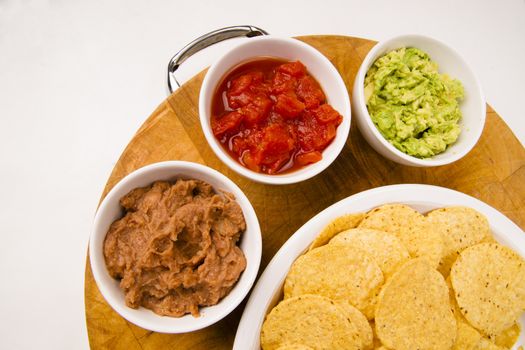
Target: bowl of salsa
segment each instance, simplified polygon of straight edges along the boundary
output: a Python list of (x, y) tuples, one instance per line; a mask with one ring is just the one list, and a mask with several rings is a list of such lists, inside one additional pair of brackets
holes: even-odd
[(199, 99), (200, 122), (205, 136), (215, 154), (234, 171), (257, 182), (272, 184), (287, 184), (302, 181), (317, 175), (331, 164), (343, 148), (349, 133), (351, 117), (350, 99), (343, 80), (331, 62), (317, 50), (299, 40), (268, 36), (249, 39), (231, 50), (212, 65), (206, 75), (201, 88)]

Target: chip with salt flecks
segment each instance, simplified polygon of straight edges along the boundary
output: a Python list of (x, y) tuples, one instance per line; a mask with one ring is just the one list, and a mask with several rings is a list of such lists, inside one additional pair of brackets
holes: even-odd
[(299, 343), (303, 345), (322, 350), (337, 349), (362, 349), (363, 340), (362, 335), (356, 332), (356, 327), (352, 327), (351, 322), (343, 312), (341, 307), (331, 300), (321, 296), (308, 294), (283, 300), (268, 314), (263, 324), (261, 334), (261, 346), (263, 350), (271, 350), (278, 349), (281, 344), (292, 343)]
[(482, 243), (468, 248), (462, 251), (452, 267), (450, 276), (456, 299), (462, 313), (469, 323), (487, 336), (492, 336), (499, 333), (512, 326), (522, 313), (525, 307), (525, 261), (516, 253), (509, 248), (496, 243)]
[(506, 348), (501, 347), (495, 344), (489, 340), (485, 338), (481, 338), (478, 344), (474, 349), (477, 350), (506, 350)]
[(388, 204), (376, 208), (367, 213), (365, 217), (357, 227), (368, 228), (385, 231), (395, 235), (402, 243), (406, 248), (411, 256), (415, 258), (421, 257), (427, 259), (433, 267), (437, 267), (441, 259), (442, 251), (442, 242), (440, 234), (431, 228), (425, 216), (408, 206), (401, 204)]
[(347, 302), (340, 301), (335, 304), (341, 308), (344, 316), (351, 321), (352, 326), (355, 330), (355, 333), (359, 334), (363, 342), (361, 345), (362, 348), (367, 349), (371, 348), (373, 345), (373, 332), (371, 327), (366, 317), (356, 308)]
[(447, 278), (446, 283), (449, 290), (449, 298), (452, 310), (456, 319), (457, 325), (457, 334), (455, 343), (451, 350), (474, 350), (478, 345), (482, 337), (482, 335), (474, 328), (473, 328), (463, 316), (455, 299), (454, 291), (453, 291), (450, 279), (451, 278)]
[(450, 306), (448, 288), (442, 275), (430, 265), (426, 259), (419, 258), (411, 260), (399, 268), (385, 284), (380, 293), (375, 316), (376, 331), (379, 338), (384, 345), (397, 350), (428, 349), (440, 350), (450, 349), (455, 342), (457, 330), (456, 320)]
[(318, 235), (310, 245), (309, 250), (319, 247), (328, 243), (330, 239), (340, 232), (350, 229), (355, 227), (361, 222), (365, 215), (364, 213), (356, 213), (352, 214), (347, 214), (339, 217), (330, 222)]
[(519, 337), (521, 331), (521, 327), (518, 323), (514, 323), (512, 326), (506, 329), (500, 333), (493, 336), (489, 337), (490, 340), (500, 347), (509, 348), (509, 349), (515, 344)]
[(347, 301), (362, 312), (367, 308), (370, 298), (383, 283), (383, 275), (378, 265), (364, 250), (348, 245), (326, 245), (314, 249), (299, 257), (292, 266), (284, 283), (284, 297), (286, 298), (303, 294), (316, 294), (324, 296), (336, 301)]
[(471, 326), (463, 319), (457, 321), (457, 337), (454, 345), (452, 350), (472, 350), (476, 349), (478, 345), (482, 338), (481, 334)]
[(314, 350), (312, 347), (304, 345), (297, 343), (292, 344), (288, 343), (287, 344), (283, 344), (279, 346), (276, 350)]
[(381, 269), (386, 279), (393, 274), (398, 266), (409, 260), (410, 256), (407, 250), (396, 236), (383, 231), (364, 228), (354, 228), (340, 233), (330, 240), (329, 244), (348, 244), (361, 249), (368, 253), (377, 263)]
[(488, 221), (484, 215), (473, 209), (467, 207), (458, 206), (454, 207), (447, 207), (434, 210), (426, 214), (432, 230), (439, 232), (443, 241), (443, 249), (442, 256), (438, 270), (445, 276), (448, 276), (452, 265), (461, 251), (473, 245), (484, 242), (491, 242), (493, 239)]

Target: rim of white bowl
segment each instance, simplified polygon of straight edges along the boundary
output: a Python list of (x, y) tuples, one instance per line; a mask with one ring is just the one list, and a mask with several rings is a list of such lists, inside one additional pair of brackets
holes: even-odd
[[(256, 182), (275, 185), (282, 185), (300, 182), (308, 179), (317, 175), (329, 167), (341, 152), (347, 140), (350, 131), (351, 117), (351, 104), (349, 94), (344, 82), (341, 76), (333, 64), (319, 51), (313, 47), (297, 39), (270, 35), (251, 38), (237, 45), (211, 65), (203, 81), (199, 98), (199, 118), (203, 132), (208, 143), (217, 157), (231, 169), (237, 173)], [(283, 42), (303, 48), (311, 54), (324, 65), (333, 77), (337, 84), (337, 89), (340, 89), (348, 95), (344, 102), (344, 110), (339, 112), (343, 117), (343, 122), (338, 126), (336, 137), (328, 147), (333, 146), (335, 149), (328, 156), (323, 150), (323, 160), (306, 166), (304, 171), (298, 170), (290, 173), (270, 175), (255, 172), (243, 166), (227, 154), (216, 139), (207, 123), (210, 116), (210, 112), (206, 110), (204, 98), (211, 98), (211, 96), (202, 96), (207, 92), (213, 93), (216, 86), (210, 86), (210, 81), (211, 77), (219, 76), (218, 81), (229, 71), (218, 71), (218, 67), (221, 61), (227, 57), (234, 54), (236, 50), (244, 46), (254, 45), (254, 43), (261, 41), (272, 41)], [(250, 59), (244, 59), (229, 68), (230, 70), (239, 64)], [(270, 52), (268, 56), (272, 56)]]
[[(202, 164), (185, 161), (163, 161), (144, 166), (132, 172), (119, 181), (106, 195), (96, 212), (94, 221), (93, 230), (89, 242), (89, 257), (92, 271), (97, 287), (108, 304), (121, 316), (128, 321), (145, 329), (161, 333), (184, 333), (198, 330), (214, 324), (228, 315), (243, 301), (250, 291), (258, 274), (262, 253), (262, 239), (259, 221), (251, 203), (242, 190), (230, 179), (218, 171)], [(144, 174), (162, 168), (173, 168), (173, 172), (182, 171), (194, 171), (201, 174), (207, 174), (225, 184), (226, 190), (234, 194), (236, 200), (241, 207), (245, 216), (249, 216), (246, 221), (250, 220), (253, 224), (252, 228), (254, 239), (250, 243), (254, 245), (255, 253), (252, 259), (250, 268), (247, 267), (234, 287), (219, 303), (207, 308), (212, 308), (222, 304), (223, 311), (213, 316), (207, 316), (206, 321), (194, 317), (194, 322), (187, 322), (183, 325), (176, 326), (169, 324), (169, 320), (181, 318), (166, 317), (154, 314), (161, 319), (166, 319), (167, 323), (152, 325), (146, 322), (131, 311), (137, 311), (115, 301), (110, 292), (110, 287), (102, 282), (102, 274), (108, 271), (103, 257), (96, 256), (95, 238), (107, 232), (97, 231), (102, 214), (113, 198), (127, 183)], [(238, 284), (246, 274), (244, 289), (235, 296), (234, 300), (230, 297)]]
[[(444, 42), (428, 36), (417, 34), (404, 34), (394, 36), (379, 42), (370, 50), (363, 61), (356, 77), (357, 81), (358, 91), (354, 91), (357, 95), (357, 108), (361, 109), (367, 117), (365, 121), (367, 125), (372, 131), (373, 136), (389, 151), (399, 157), (407, 161), (416, 165), (425, 167), (445, 165), (456, 161), (460, 159), (470, 152), (477, 143), (483, 131), (486, 118), (486, 101), (478, 78), (468, 63), (459, 52)], [(446, 48), (458, 60), (462, 62), (468, 72), (473, 78), (476, 88), (476, 93), (479, 94), (481, 102), (481, 109), (483, 113), (481, 120), (481, 125), (478, 132), (468, 139), (467, 145), (462, 151), (454, 153), (446, 154), (447, 149), (443, 154), (447, 158), (437, 159), (429, 158), (425, 159), (421, 159), (407, 154), (399, 150), (385, 139), (385, 138), (379, 131), (372, 120), (365, 102), (364, 93), (364, 79), (369, 68), (377, 58), (378, 52), (393, 41), (406, 38), (417, 38), (433, 42)]]

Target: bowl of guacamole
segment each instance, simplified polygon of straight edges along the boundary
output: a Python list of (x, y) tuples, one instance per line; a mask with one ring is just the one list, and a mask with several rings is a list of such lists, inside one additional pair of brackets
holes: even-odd
[(447, 164), (459, 159), (473, 148), (480, 136), (484, 126), (485, 116), (485, 102), (479, 83), (467, 64), (453, 49), (434, 39), (417, 35), (407, 35), (394, 38), (378, 44), (369, 52), (359, 70), (354, 84), (353, 101), (358, 127), (371, 146), (384, 156), (399, 163), (415, 166), (434, 166)]

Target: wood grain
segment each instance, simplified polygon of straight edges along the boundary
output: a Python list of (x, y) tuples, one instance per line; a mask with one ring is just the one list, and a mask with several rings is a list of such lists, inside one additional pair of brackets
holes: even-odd
[[(493, 109), (488, 106), (486, 125), (479, 143), (467, 156), (453, 164), (435, 168), (416, 168), (399, 165), (380, 156), (369, 146), (357, 130), (356, 125), (352, 124), (350, 136), (342, 152), (333, 164), (321, 174), (302, 183), (284, 186), (272, 186), (255, 183), (238, 175), (226, 167), (214, 154), (204, 138), (198, 119), (198, 94), (205, 72), (201, 72), (162, 103), (137, 132), (118, 161), (106, 185), (102, 198), (123, 177), (134, 170), (148, 164), (165, 160), (181, 159), (205, 164), (222, 172), (238, 184), (252, 202), (260, 222), (263, 236), (263, 255), (261, 265), (261, 272), (284, 242), (305, 222), (320, 211), (337, 201), (358, 192), (380, 186), (403, 183), (415, 183), (432, 184), (451, 188), (471, 195), (495, 207), (519, 225), (525, 227), (525, 150), (510, 130)], [(95, 349), (231, 349), (235, 333), (244, 304), (222, 321), (201, 331), (179, 335), (160, 334), (144, 330), (126, 321), (110, 308), (97, 289), (87, 260), (85, 274), (85, 300), (86, 316), (90, 346)], [(342, 36), (306, 36), (299, 39), (319, 49), (338, 69), (349, 92), (359, 66), (365, 55), (374, 45), (374, 41)]]

